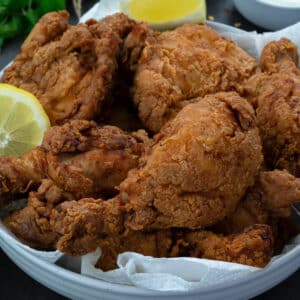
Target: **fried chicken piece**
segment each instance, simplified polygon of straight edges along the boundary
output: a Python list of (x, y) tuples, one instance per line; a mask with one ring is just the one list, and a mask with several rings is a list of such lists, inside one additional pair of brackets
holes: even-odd
[(41, 183), (42, 179), (50, 179), (59, 187), (64, 190), (73, 194), (73, 199), (78, 199), (88, 196), (111, 196), (116, 193), (115, 187), (126, 178), (128, 171), (138, 165), (139, 158), (146, 150), (149, 141), (146, 133), (142, 130), (132, 134), (127, 134), (117, 127), (111, 126), (98, 127), (94, 121), (74, 120), (60, 126), (56, 126), (52, 127), (46, 132), (42, 146), (34, 149), (20, 158), (12, 157), (0, 157), (0, 166), (1, 184), (0, 193), (1, 205), (5, 204), (5, 200), (13, 197), (20, 193), (24, 193), (34, 189)]
[(145, 131), (141, 130), (135, 133), (129, 134), (116, 127), (107, 125), (102, 127), (97, 126), (95, 122), (74, 120), (62, 126), (56, 126), (49, 129), (46, 133), (43, 142), (43, 147), (55, 155), (48, 167), (49, 177), (59, 186), (65, 190), (71, 192), (82, 188), (83, 181), (89, 181), (90, 185), (89, 190), (86, 190), (76, 196), (76, 199), (93, 195), (110, 196), (116, 192), (115, 187), (126, 178), (129, 170), (137, 166), (140, 156), (145, 152), (150, 141)]
[(259, 170), (262, 161), (261, 146), (258, 129), (255, 124), (254, 113), (251, 106), (235, 92), (207, 95), (198, 101), (183, 108), (174, 119), (164, 126), (160, 132), (154, 139), (154, 144), (149, 155), (143, 158), (145, 166), (131, 170), (128, 177), (119, 187), (121, 200), (127, 212), (126, 221), (126, 227), (134, 230), (149, 229), (163, 229), (171, 227), (202, 228), (214, 224), (233, 212), (247, 188), (254, 183), (254, 179)]
[[(228, 236), (222, 236), (206, 231), (192, 232), (184, 235), (183, 241), (187, 243), (186, 247), (188, 251), (189, 256), (233, 262), (258, 267), (264, 267), (271, 259), (273, 252), (273, 246), (274, 242), (271, 228), (267, 225), (254, 225), (247, 228), (237, 234), (233, 234)], [(184, 242), (180, 244), (184, 246)]]
[(160, 257), (190, 257), (203, 258), (238, 263), (258, 267), (263, 267), (270, 261), (273, 251), (273, 239), (272, 232), (269, 226), (265, 225), (254, 225), (237, 234), (226, 236), (218, 235), (209, 231), (180, 232), (164, 231), (160, 231), (151, 233), (135, 232), (131, 232), (118, 238), (114, 237), (108, 237), (107, 239), (100, 241), (98, 245), (101, 249), (102, 254), (95, 266), (105, 271), (111, 270), (117, 268), (116, 262), (118, 254), (128, 251), (140, 253), (147, 256)]
[(171, 31), (159, 32), (152, 31), (144, 24), (136, 24), (125, 41), (123, 52), (123, 63), (129, 70), (134, 71), (133, 88), (133, 100), (139, 112), (139, 116), (145, 127), (154, 132), (158, 132), (163, 125), (172, 118), (186, 105), (192, 102), (195, 97), (202, 97), (208, 94), (223, 91), (230, 91), (235, 90), (241, 92), (244, 80), (250, 77), (256, 71), (256, 61), (233, 42), (221, 36), (206, 25), (186, 24)]
[(71, 200), (73, 199), (73, 195), (64, 191), (58, 187), (49, 179), (43, 179), (41, 184), (37, 192), (31, 192), (29, 195), (27, 205), (22, 209), (16, 211), (4, 219), (4, 224), (23, 242), (31, 247), (41, 250), (51, 250), (55, 249), (55, 243), (59, 237), (58, 234), (53, 231), (49, 221), (52, 208), (60, 202)]
[[(108, 201), (104, 202), (100, 200), (84, 199), (76, 202), (74, 201), (64, 203), (54, 212), (56, 229), (65, 235), (59, 241), (56, 247), (60, 250), (70, 255), (82, 255), (93, 251), (99, 246), (102, 251), (102, 255), (97, 264), (98, 267), (104, 270), (109, 270), (116, 267), (116, 259), (119, 254), (126, 251), (133, 251), (156, 257), (166, 257), (189, 256), (203, 258), (220, 260), (245, 264), (253, 266), (263, 267), (268, 263), (272, 256), (273, 250), (273, 238), (271, 228), (267, 225), (256, 225), (246, 229), (241, 233), (228, 236), (217, 235), (212, 232), (200, 230), (196, 231), (168, 230), (163, 230), (156, 232), (128, 231), (122, 232), (122, 219), (110, 209), (114, 206)], [(103, 218), (108, 217), (107, 212), (112, 219), (111, 227), (103, 230)], [(114, 232), (114, 234), (108, 234), (108, 232)]]
[(298, 56), (297, 49), (296, 45), (286, 38), (282, 38), (281, 40), (268, 43), (263, 50), (261, 58), (260, 66), (263, 72), (270, 74), (285, 72), (288, 73), (293, 73), (299, 76), (300, 72), (298, 68), (297, 69), (298, 63)]
[(22, 46), (21, 52), (15, 59), (12, 65), (5, 70), (2, 81), (24, 89), (34, 94), (42, 104), (48, 115), (52, 124), (59, 124), (69, 119), (92, 119), (98, 114), (105, 99), (110, 92), (117, 67), (117, 57), (122, 39), (130, 30), (134, 23), (122, 14), (112, 15), (98, 22), (91, 20), (84, 24), (79, 24), (75, 26), (68, 25), (69, 14), (65, 11), (45, 14), (36, 25)]
[(269, 43), (265, 48), (262, 54), (261, 63), (262, 73), (253, 76), (245, 85), (245, 95), (256, 109), (257, 121), (263, 145), (263, 150), (266, 163), (269, 169), (286, 169), (296, 177), (300, 177), (300, 71), (297, 67), (298, 59), (296, 46), (286, 39), (281, 39), (280, 41)]
[(46, 172), (45, 167), (47, 163), (46, 160), (45, 150), (41, 147), (37, 147), (32, 150), (26, 154), (21, 157), (12, 157), (0, 156), (0, 208), (4, 206), (11, 201), (20, 194), (26, 194), (29, 190), (34, 189), (39, 185), (41, 181), (45, 176)]
[[(40, 249), (53, 249), (57, 236), (52, 229), (49, 220), (52, 209), (62, 202), (89, 196), (111, 196), (116, 193), (115, 186), (125, 179), (129, 170), (137, 166), (139, 158), (146, 149), (149, 142), (146, 134), (143, 130), (129, 135), (116, 127), (110, 126), (99, 127), (92, 121), (73, 120), (61, 126), (53, 126), (46, 132), (43, 143), (43, 157), (45, 164), (39, 178), (42, 183), (37, 192), (31, 192), (26, 207), (15, 212), (5, 219), (6, 226), (19, 238), (32, 247)], [(15, 179), (23, 183), (25, 178)], [(31, 184), (30, 171), (27, 178)], [(13, 163), (10, 167), (15, 168)]]
[(279, 218), (288, 218), (291, 213), (291, 205), (300, 201), (300, 178), (296, 178), (286, 171), (274, 170), (276, 171), (265, 171), (260, 173), (254, 186), (249, 189), (233, 214), (227, 217), (219, 224), (215, 226), (220, 232), (227, 234), (238, 232), (248, 227), (258, 223), (263, 224), (271, 224), (276, 231)]

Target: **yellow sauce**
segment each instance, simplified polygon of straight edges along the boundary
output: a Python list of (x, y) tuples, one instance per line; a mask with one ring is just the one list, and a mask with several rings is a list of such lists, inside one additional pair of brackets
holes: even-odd
[(128, 6), (130, 14), (134, 19), (141, 21), (145, 21), (155, 23), (159, 23), (166, 22), (179, 19), (184, 17), (198, 10), (200, 6), (203, 2), (198, 0), (186, 0), (182, 1), (168, 0), (132, 0)]

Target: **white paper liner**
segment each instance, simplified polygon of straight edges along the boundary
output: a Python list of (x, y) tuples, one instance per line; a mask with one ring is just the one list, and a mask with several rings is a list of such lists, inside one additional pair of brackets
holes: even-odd
[[(105, 272), (94, 267), (98, 259), (101, 255), (101, 250), (99, 249), (92, 253), (82, 256), (81, 273), (85, 275), (107, 281), (113, 283), (132, 285), (142, 288), (159, 291), (188, 291), (196, 288), (207, 287), (213, 285), (218, 285), (227, 281), (233, 281), (241, 278), (252, 272), (259, 272), (261, 269), (244, 265), (233, 263), (203, 259), (191, 258), (155, 258), (131, 252), (124, 252), (118, 256), (117, 264), (119, 269)], [(279, 262), (284, 256), (284, 254), (294, 249), (300, 253), (300, 234), (290, 242), (290, 244), (286, 245), (280, 255), (274, 256), (266, 268), (270, 268), (275, 262)]]
[[(188, 291), (197, 288), (212, 285), (217, 285), (225, 281), (231, 281), (242, 277), (251, 272), (259, 272), (260, 269), (238, 264), (204, 259), (190, 258), (154, 258), (131, 252), (126, 252), (119, 255), (117, 262), (119, 269), (114, 270), (107, 272), (97, 269), (94, 266), (101, 254), (101, 249), (82, 257), (81, 264), (81, 273), (85, 275), (113, 283), (131, 285), (152, 290), (163, 291)], [(207, 24), (224, 36), (229, 38), (234, 41), (251, 55), (258, 59), (264, 46), (270, 41), (274, 40), (278, 40), (283, 37), (290, 38), (298, 47), (298, 52), (300, 49), (300, 22), (294, 25), (277, 32), (259, 34), (255, 32), (249, 32), (220, 23), (206, 21)], [(20, 247), (35, 256), (43, 260), (53, 263), (62, 257), (62, 253), (58, 251), (48, 252), (35, 250), (21, 243), (0, 221), (0, 239), (4, 239), (9, 245)], [(95, 5), (81, 18), (81, 23), (93, 17), (98, 20), (108, 15), (119, 12), (119, 0), (103, 0)], [(293, 249), (300, 252), (300, 234), (285, 247), (281, 255), (273, 257), (271, 261), (266, 268), (279, 261), (285, 254)], [(73, 271), (79, 272), (78, 258), (66, 258), (65, 262), (63, 257), (60, 264)], [(2, 77), (2, 72), (0, 72), (0, 77)]]
[(251, 267), (239, 264), (193, 258), (155, 258), (131, 252), (125, 252), (119, 255), (117, 262), (119, 269), (105, 272), (94, 267), (94, 266), (101, 254), (101, 249), (82, 257), (81, 273), (85, 275), (97, 278), (114, 283), (132, 285), (148, 289), (160, 291), (186, 291), (214, 284), (218, 284), (227, 280), (233, 280), (251, 272), (259, 270), (258, 268)]

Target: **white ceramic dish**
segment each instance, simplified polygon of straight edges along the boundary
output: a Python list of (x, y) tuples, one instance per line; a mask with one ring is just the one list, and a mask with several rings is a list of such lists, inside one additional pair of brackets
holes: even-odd
[(300, 0), (299, 5), (295, 5), (291, 6), (274, 3), (264, 0), (234, 0), (234, 4), (241, 14), (247, 19), (253, 23), (264, 28), (271, 30), (279, 30), (288, 26), (296, 23), (300, 21)]
[(241, 279), (214, 286), (207, 288), (196, 289), (188, 292), (160, 292), (142, 289), (130, 286), (113, 284), (80, 275), (60, 267), (56, 265), (42, 260), (25, 251), (17, 245), (5, 239), (5, 235), (1, 235), (0, 240), (0, 245), (4, 252), (25, 272), (37, 281), (60, 294), (73, 299), (83, 299), (87, 300), (104, 299), (158, 299), (205, 299), (209, 300), (228, 299), (234, 300), (241, 299), (249, 299), (271, 288), (295, 272), (300, 266), (300, 248), (296, 247), (269, 266), (260, 271), (249, 274)]

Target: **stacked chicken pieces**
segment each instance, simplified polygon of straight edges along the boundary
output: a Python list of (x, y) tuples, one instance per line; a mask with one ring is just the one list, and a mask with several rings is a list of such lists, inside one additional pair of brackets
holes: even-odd
[[(116, 256), (123, 251), (133, 251), (157, 257), (193, 256), (234, 262), (262, 267), (268, 263), (277, 248), (290, 236), (291, 230), (281, 225), (290, 215), (291, 205), (300, 200), (300, 125), (300, 73), (296, 46), (286, 39), (268, 44), (264, 49), (259, 67), (254, 59), (232, 42), (224, 38), (205, 25), (188, 24), (171, 31), (155, 32), (142, 23), (138, 24), (121, 14), (112, 15), (98, 22), (93, 20), (74, 26), (68, 25), (68, 14), (64, 12), (46, 14), (37, 24), (23, 45), (20, 53), (9, 68), (5, 70), (2, 81), (30, 91), (38, 98), (49, 116), (52, 126), (46, 133), (42, 144), (22, 157), (0, 157), (0, 205), (4, 206), (28, 195), (26, 206), (9, 214), (4, 221), (8, 228), (27, 245), (44, 250), (58, 249), (69, 255), (82, 255), (101, 247), (103, 254), (96, 265), (105, 270), (116, 268)], [(115, 113), (111, 104), (113, 98), (124, 106), (132, 105), (143, 127), (128, 133), (104, 120), (106, 115)], [(119, 81), (130, 90), (131, 104), (124, 101)]]

